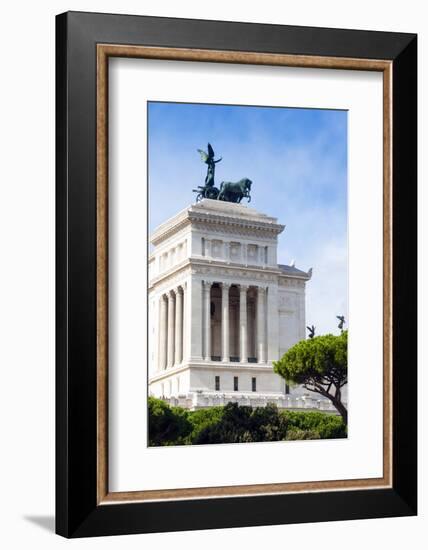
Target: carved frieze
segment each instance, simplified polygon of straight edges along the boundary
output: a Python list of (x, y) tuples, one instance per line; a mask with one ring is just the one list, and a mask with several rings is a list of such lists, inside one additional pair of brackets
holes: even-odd
[(244, 227), (236, 226), (230, 227), (229, 225), (225, 226), (205, 223), (193, 222), (192, 227), (202, 232), (205, 232), (209, 234), (216, 234), (229, 237), (233, 236), (262, 238), (273, 242), (277, 242), (277, 232), (268, 229), (256, 227)]
[(219, 266), (210, 266), (196, 265), (192, 267), (191, 273), (209, 276), (212, 278), (216, 278), (220, 281), (224, 279), (231, 279), (236, 281), (240, 279), (252, 280), (268, 282), (270, 283), (277, 282), (278, 278), (277, 274), (271, 273), (259, 272), (242, 269), (238, 269)]
[(280, 277), (278, 283), (279, 281), (279, 286), (283, 287), (292, 288), (298, 288), (296, 289), (304, 288), (305, 282), (305, 281), (294, 278), (290, 278)]

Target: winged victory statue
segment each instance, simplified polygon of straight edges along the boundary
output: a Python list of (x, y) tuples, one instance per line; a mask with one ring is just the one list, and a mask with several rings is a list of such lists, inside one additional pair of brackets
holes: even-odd
[(223, 159), (221, 158), (215, 160), (215, 153), (210, 143), (209, 142), (207, 148), (208, 152), (198, 149), (199, 154), (200, 152), (201, 159), (207, 166), (207, 172), (205, 180), (205, 186), (198, 186), (198, 189), (193, 191), (198, 193), (197, 200), (201, 200), (203, 198), (217, 199), (219, 191), (215, 186), (215, 165)]

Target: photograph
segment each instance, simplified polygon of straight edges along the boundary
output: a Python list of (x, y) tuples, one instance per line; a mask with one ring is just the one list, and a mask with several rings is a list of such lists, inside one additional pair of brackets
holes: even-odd
[(426, 463), (428, 412), (423, 395), (428, 352), (426, 333), (428, 240), (425, 144), (418, 140), (428, 126), (428, 109), (420, 109), (428, 67), (428, 22), (422, 2), (287, 2), (199, 1), (89, 2), (4, 2), (2, 13), (4, 47), (1, 126), (5, 154), (2, 159), (0, 308), (2, 385), (0, 548), (40, 550), (73, 550), (261, 550), (342, 550), (423, 548), (428, 532), (428, 476), (421, 470)]
[(148, 248), (148, 446), (166, 446), (332, 439), (346, 438), (348, 422), (348, 172), (348, 112), (344, 109), (295, 108), (264, 105), (241, 105), (147, 101)]

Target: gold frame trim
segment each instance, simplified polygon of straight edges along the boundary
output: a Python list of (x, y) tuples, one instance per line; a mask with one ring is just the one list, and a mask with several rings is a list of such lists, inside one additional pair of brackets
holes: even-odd
[[(392, 486), (392, 262), (392, 61), (345, 58), (194, 49), (98, 44), (97, 51), (97, 361), (97, 505), (106, 505), (111, 503), (229, 497), (304, 492), (387, 488)], [(109, 492), (108, 487), (108, 61), (109, 57), (123, 57), (208, 62), (212, 62), (353, 70), (376, 71), (383, 73), (383, 320), (383, 474), (382, 478), (290, 483), (260, 484), (252, 485), (121, 492)]]

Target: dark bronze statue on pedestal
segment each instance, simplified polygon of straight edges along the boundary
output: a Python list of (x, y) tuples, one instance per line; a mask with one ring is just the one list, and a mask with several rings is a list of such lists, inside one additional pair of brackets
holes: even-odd
[(243, 198), (247, 198), (249, 202), (251, 199), (250, 193), (252, 181), (245, 177), (238, 182), (222, 182), (219, 190), (215, 185), (215, 164), (221, 161), (222, 157), (214, 161), (215, 153), (210, 143), (208, 143), (208, 153), (198, 148), (198, 150), (204, 163), (208, 165), (205, 181), (205, 185), (192, 190), (197, 193), (196, 202), (206, 198), (216, 200), (221, 200), (229, 202), (240, 203)]

